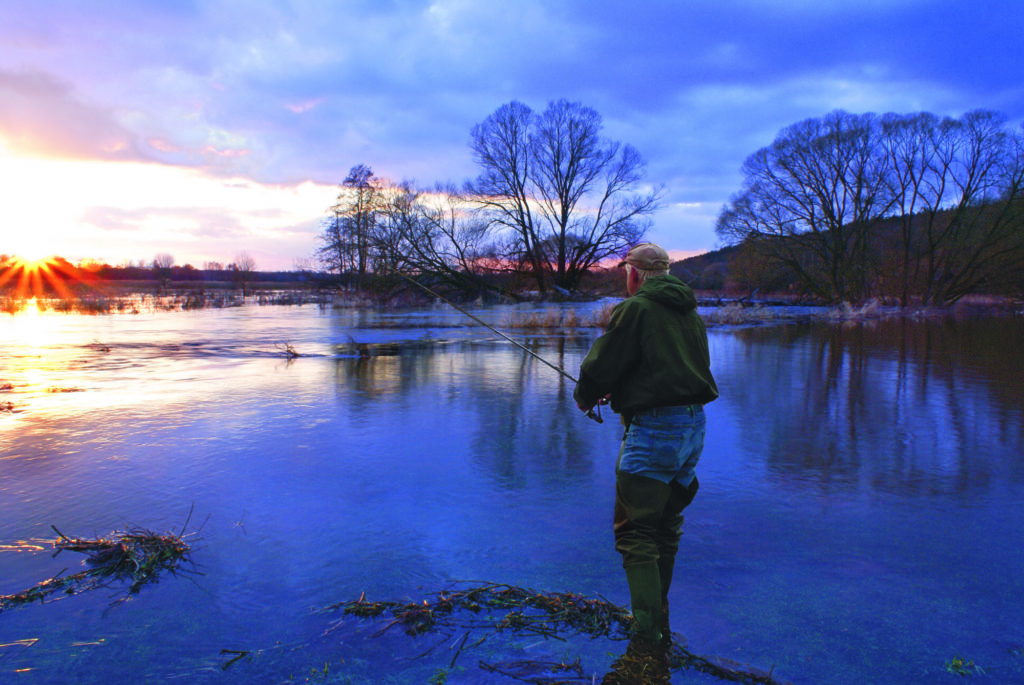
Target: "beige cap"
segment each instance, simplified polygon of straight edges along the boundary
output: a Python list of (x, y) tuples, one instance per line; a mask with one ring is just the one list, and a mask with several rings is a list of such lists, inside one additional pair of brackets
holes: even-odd
[(622, 262), (617, 266), (621, 267), (627, 264), (646, 271), (663, 271), (669, 269), (670, 261), (668, 253), (661, 247), (653, 243), (642, 243), (631, 248)]

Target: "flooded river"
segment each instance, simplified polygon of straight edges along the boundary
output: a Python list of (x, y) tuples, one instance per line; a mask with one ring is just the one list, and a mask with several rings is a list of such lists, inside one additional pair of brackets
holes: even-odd
[[(97, 316), (25, 313), (0, 317), (0, 595), (18, 592), (54, 575), (81, 570), (81, 555), (45, 548), (54, 532), (90, 538), (133, 527), (176, 532), (188, 523), (197, 575), (164, 576), (124, 603), (119, 585), (0, 613), (0, 681), (25, 683), (216, 682), (515, 683), (478, 667), (480, 661), (580, 659), (587, 677), (600, 677), (626, 644), (583, 637), (565, 642), (510, 636), (460, 654), (447, 642), (418, 660), (437, 640), (429, 635), (412, 638), (374, 623), (315, 609), (358, 598), (421, 600), (459, 580), (487, 580), (547, 591), (574, 591), (627, 605), (629, 597), (610, 531), (614, 462), (622, 429), (607, 409), (603, 425), (584, 419), (571, 401), (572, 383), (450, 308), (388, 311), (249, 305), (227, 309)], [(1024, 682), (1024, 319), (1018, 317), (711, 328), (708, 341), (722, 398), (708, 406), (708, 439), (698, 470), (702, 488), (688, 515), (671, 593), (672, 623), (693, 652), (749, 664), (792, 683), (958, 683), (957, 663), (994, 682)], [(516, 339), (573, 375), (598, 330), (583, 327), (570, 333), (509, 330)], [(506, 326), (517, 307), (473, 308), (492, 325)], [(684, 671), (672, 682), (715, 682), (707, 676)], [(222, 649), (249, 654), (229, 667)]]

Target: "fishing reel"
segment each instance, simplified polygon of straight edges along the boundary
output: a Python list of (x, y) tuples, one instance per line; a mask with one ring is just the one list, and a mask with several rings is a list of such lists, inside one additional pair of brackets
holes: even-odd
[(586, 411), (585, 416), (595, 421), (600, 424), (603, 423), (603, 419), (601, 415), (600, 408), (603, 405), (608, 404), (610, 398), (604, 397), (599, 399), (595, 405)]

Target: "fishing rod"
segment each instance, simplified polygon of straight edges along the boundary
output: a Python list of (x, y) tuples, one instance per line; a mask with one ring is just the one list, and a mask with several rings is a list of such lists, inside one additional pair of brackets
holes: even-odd
[[(556, 371), (576, 385), (579, 381), (563, 369), (549, 361), (501, 331), (493, 327), (482, 320), (436, 292), (430, 288), (403, 273), (396, 271), (396, 273), (404, 279), (416, 285), (434, 297), (444, 302), (479, 324), (511, 343), (536, 359)], [(603, 423), (598, 404), (588, 410), (585, 415), (599, 423)]]

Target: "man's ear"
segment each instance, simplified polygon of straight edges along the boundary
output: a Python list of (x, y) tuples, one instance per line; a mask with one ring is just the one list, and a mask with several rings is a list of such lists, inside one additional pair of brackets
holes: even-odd
[(639, 274), (636, 269), (630, 268), (627, 271), (627, 290), (631, 293), (637, 286), (639, 279)]

